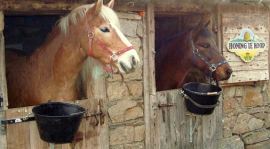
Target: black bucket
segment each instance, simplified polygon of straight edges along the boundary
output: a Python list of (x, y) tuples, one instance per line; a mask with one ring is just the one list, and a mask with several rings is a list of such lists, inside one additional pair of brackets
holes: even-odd
[(65, 103), (57, 102), (51, 102), (43, 104), (42, 104), (33, 108), (32, 111), (35, 117), (37, 124), (38, 129), (41, 139), (47, 142), (52, 143), (60, 144), (61, 143), (70, 143), (73, 141), (75, 134), (76, 133), (78, 129), (83, 116), (84, 116), (85, 110), (84, 108), (77, 105)]
[(203, 83), (191, 82), (183, 85), (183, 91), (185, 99), (185, 103), (188, 111), (189, 111), (192, 113), (203, 115), (211, 114), (214, 110), (214, 109), (218, 104), (218, 100), (222, 90), (220, 87), (214, 85)]

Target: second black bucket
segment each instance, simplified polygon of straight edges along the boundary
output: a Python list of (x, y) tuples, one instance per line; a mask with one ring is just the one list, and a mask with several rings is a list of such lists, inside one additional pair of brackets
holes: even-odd
[(222, 91), (222, 90), (220, 87), (210, 84), (194, 82), (190, 82), (183, 85), (183, 90), (185, 99), (185, 103), (188, 111), (192, 112), (193, 113), (203, 115), (210, 114), (215, 110), (213, 109), (217, 106), (219, 97)]
[(77, 105), (59, 102), (51, 102), (43, 104), (42, 104), (33, 108), (32, 110), (34, 114), (37, 124), (38, 129), (41, 139), (47, 142), (52, 143), (60, 144), (61, 143), (70, 143), (73, 141), (75, 134), (76, 133), (78, 129), (83, 116), (85, 112), (84, 108)]

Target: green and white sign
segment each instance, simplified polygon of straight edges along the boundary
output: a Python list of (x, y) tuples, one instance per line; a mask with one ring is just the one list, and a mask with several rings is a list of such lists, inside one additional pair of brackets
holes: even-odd
[(264, 51), (265, 49), (266, 51), (266, 43), (264, 39), (262, 38), (260, 38), (253, 33), (253, 31), (247, 28), (245, 28), (240, 31), (240, 35), (231, 40), (227, 43), (227, 47), (228, 51), (235, 53), (238, 56), (245, 62), (248, 62), (246, 63), (253, 61), (254, 59), (259, 53)]

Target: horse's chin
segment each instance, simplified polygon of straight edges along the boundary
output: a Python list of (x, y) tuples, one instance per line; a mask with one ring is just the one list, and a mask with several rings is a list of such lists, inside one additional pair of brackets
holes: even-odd
[(135, 71), (135, 68), (133, 67), (127, 67), (123, 65), (125, 64), (120, 64), (117, 69), (119, 73), (124, 74), (126, 74), (131, 73)]
[(134, 68), (124, 67), (123, 65), (119, 65), (119, 66), (115, 64), (109, 65), (111, 64), (106, 64), (102, 66), (104, 67), (103, 68), (106, 73), (112, 73), (110, 74), (114, 73), (117, 74), (115, 73), (127, 74), (133, 72), (134, 72), (135, 69)]
[(229, 79), (230, 77), (230, 75), (220, 75), (214, 74), (213, 77), (214, 80), (219, 81), (224, 81)]

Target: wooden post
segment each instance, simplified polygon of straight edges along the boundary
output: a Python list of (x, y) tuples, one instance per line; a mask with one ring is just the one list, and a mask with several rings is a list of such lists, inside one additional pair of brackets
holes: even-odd
[(144, 21), (146, 26), (145, 25), (144, 44), (144, 55), (143, 63), (144, 68), (143, 72), (144, 80), (144, 95), (145, 125), (145, 148), (148, 149), (152, 149), (154, 144), (153, 139), (157, 136), (153, 135), (152, 129), (153, 130), (154, 130), (152, 126), (155, 123), (152, 121), (154, 116), (152, 115), (153, 113), (154, 104), (156, 96), (155, 77), (155, 65), (154, 61), (155, 61), (154, 55), (155, 51), (154, 52), (155, 46), (155, 33), (154, 12), (154, 7), (151, 1), (147, 4), (146, 17)]
[[(4, 16), (3, 11), (0, 11), (0, 96), (3, 97), (3, 102), (1, 107), (0, 105), (0, 120), (5, 119), (5, 111), (7, 108), (8, 103), (7, 100), (7, 89), (6, 85), (5, 68), (5, 56), (4, 39), (3, 33), (4, 25)], [(4, 125), (3, 127), (0, 123), (0, 149), (5, 149), (7, 148), (6, 139), (6, 130)]]

